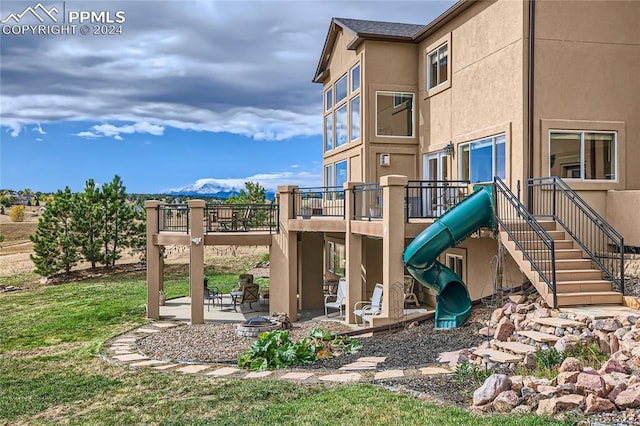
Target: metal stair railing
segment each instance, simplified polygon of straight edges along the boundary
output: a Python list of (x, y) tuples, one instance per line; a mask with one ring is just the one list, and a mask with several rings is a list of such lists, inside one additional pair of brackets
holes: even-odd
[(535, 217), (552, 217), (575, 240), (591, 259), (593, 264), (599, 269), (603, 271), (605, 279), (612, 281), (616, 290), (624, 294), (624, 241), (622, 236), (572, 189), (560, 177), (542, 177), (529, 179), (528, 183), (532, 196), (531, 210)]
[(506, 185), (500, 178), (494, 177), (495, 214), (496, 224), (502, 228), (508, 235), (529, 262), (533, 270), (537, 272), (540, 278), (547, 286), (553, 295), (553, 307), (557, 308), (555, 253), (554, 240), (511, 190)]

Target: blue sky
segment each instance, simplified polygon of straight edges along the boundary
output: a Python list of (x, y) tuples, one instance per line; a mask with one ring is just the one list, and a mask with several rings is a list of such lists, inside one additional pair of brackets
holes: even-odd
[[(226, 1), (40, 1), (44, 8), (37, 8), (38, 1), (1, 1), (0, 20), (6, 20), (0, 38), (0, 188), (21, 189), (48, 192), (68, 186), (74, 191), (82, 190), (87, 179), (105, 182), (120, 174), (129, 192), (153, 193), (211, 182), (224, 188), (238, 188), (246, 180), (258, 181), (271, 191), (281, 184), (320, 186), (322, 171), (321, 114), (321, 86), (311, 82), (332, 16), (426, 24), (450, 6), (453, 1)], [(103, 12), (103, 19), (115, 20), (119, 11), (125, 22), (112, 24), (123, 33), (110, 35), (80, 34), (81, 22), (74, 22), (76, 34), (6, 34), (20, 31), (10, 14), (19, 14), (28, 7), (49, 11), (59, 22), (44, 19), (46, 25), (71, 25), (69, 12)], [(40, 24), (29, 12), (18, 24)], [(100, 23), (88, 20), (90, 32)]]

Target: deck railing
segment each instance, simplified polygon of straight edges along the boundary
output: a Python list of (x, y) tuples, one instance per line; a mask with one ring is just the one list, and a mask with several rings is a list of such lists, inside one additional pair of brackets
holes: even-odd
[(157, 209), (158, 213), (158, 230), (168, 232), (182, 232), (187, 233), (189, 229), (189, 209), (188, 205), (182, 204), (166, 204), (162, 205), (159, 205)]
[(204, 212), (205, 222), (205, 233), (222, 232), (261, 232), (278, 233), (278, 216), (279, 208), (277, 204), (272, 203), (270, 204), (219, 204), (207, 205)]
[(511, 239), (529, 262), (531, 266), (553, 294), (553, 307), (557, 307), (555, 255), (555, 247), (553, 239), (528, 210), (499, 177), (494, 177), (495, 217), (500, 228), (508, 234)]
[(616, 290), (624, 293), (624, 239), (618, 232), (559, 177), (530, 178), (528, 182), (532, 195), (532, 203), (531, 210), (535, 216), (551, 218), (561, 225), (568, 234), (575, 240), (591, 259), (594, 265), (603, 272), (605, 279), (613, 281)]
[(450, 180), (438, 181), (410, 180), (406, 186), (405, 205), (405, 216), (406, 220), (417, 218), (437, 218), (460, 202), (468, 196), (468, 190), (469, 181), (448, 181)]
[[(277, 233), (279, 229), (279, 205), (275, 203), (269, 204), (214, 204), (206, 205), (204, 209), (204, 233), (227, 232), (262, 232)], [(185, 204), (162, 204), (157, 207), (158, 228), (159, 232), (177, 232), (188, 233), (190, 229), (190, 207)]]
[(308, 218), (313, 216), (345, 218), (345, 193), (343, 187), (313, 187), (311, 188), (297, 188), (293, 190), (293, 216), (296, 217)]
[(353, 190), (353, 198), (354, 208), (353, 219), (362, 220), (382, 219), (383, 195), (383, 190), (379, 183), (364, 183), (360, 184), (354, 185)]

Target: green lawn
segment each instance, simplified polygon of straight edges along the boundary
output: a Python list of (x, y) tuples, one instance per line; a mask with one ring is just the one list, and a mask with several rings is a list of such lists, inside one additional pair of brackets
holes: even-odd
[[(405, 395), (397, 394), (369, 385), (330, 386), (298, 386), (290, 383), (264, 380), (211, 379), (206, 377), (127, 369), (107, 363), (98, 356), (101, 343), (109, 338), (144, 322), (145, 285), (144, 272), (85, 280), (81, 282), (0, 294), (0, 424), (70, 424), (257, 425), (291, 424), (314, 425), (538, 425), (564, 424), (533, 416), (497, 416), (477, 418), (460, 409), (440, 408)], [(165, 287), (170, 297), (187, 295), (188, 278), (183, 269), (165, 273)], [(219, 275), (207, 270), (211, 283), (232, 283), (234, 274)], [(14, 286), (29, 277), (11, 277)]]

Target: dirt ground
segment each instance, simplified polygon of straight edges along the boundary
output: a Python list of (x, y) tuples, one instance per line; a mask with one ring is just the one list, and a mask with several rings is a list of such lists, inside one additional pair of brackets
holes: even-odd
[[(33, 245), (29, 239), (29, 235), (33, 234), (37, 228), (37, 224), (41, 214), (37, 207), (26, 207), (24, 222), (11, 222), (8, 213), (0, 216), (0, 232), (5, 238), (0, 244), (0, 277), (11, 275), (33, 272), (34, 266), (29, 256), (33, 253)], [(268, 247), (260, 246), (249, 246), (245, 247), (233, 246), (205, 246), (205, 264), (220, 264), (233, 271), (237, 271), (245, 267), (247, 258), (259, 258), (268, 252)], [(167, 246), (165, 264), (189, 264), (189, 249), (185, 246)], [(139, 261), (139, 256), (124, 253), (122, 257), (116, 264), (131, 264)], [(90, 265), (85, 262), (80, 262), (73, 270), (81, 270), (88, 269)], [(232, 269), (240, 265), (240, 269)]]

